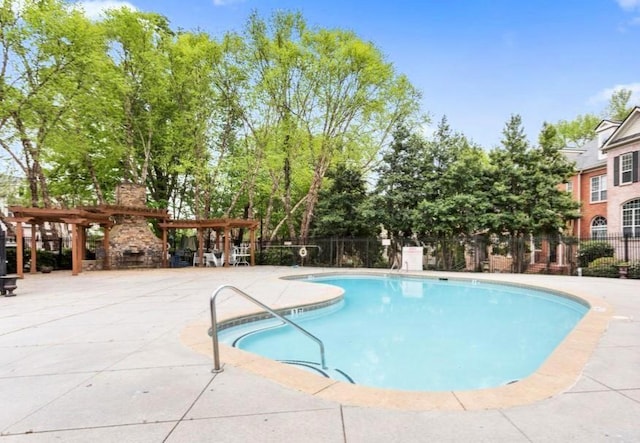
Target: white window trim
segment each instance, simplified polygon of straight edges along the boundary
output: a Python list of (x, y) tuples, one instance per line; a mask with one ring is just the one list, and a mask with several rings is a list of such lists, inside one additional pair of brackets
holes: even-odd
[[(621, 205), (621, 227), (624, 234), (625, 228), (631, 228), (631, 237), (636, 237), (636, 230), (640, 231), (640, 219), (636, 219), (635, 212), (638, 208), (633, 208), (625, 209), (625, 206), (640, 199), (635, 199), (627, 202)], [(624, 222), (625, 220), (625, 210), (631, 212), (631, 218), (632, 226), (625, 226)]]
[[(606, 218), (602, 216), (597, 216), (592, 219), (590, 226), (590, 233), (592, 239), (597, 238), (604, 238), (607, 236), (608, 228), (608, 223)], [(604, 224), (595, 224), (596, 220), (600, 221), (604, 221)]]
[[(631, 184), (633, 181), (633, 152), (628, 152), (630, 153), (621, 154), (620, 158), (620, 162), (619, 181), (620, 185)], [(626, 171), (623, 167), (625, 158), (629, 159), (629, 167)], [(629, 180), (624, 181), (623, 177), (625, 172), (627, 172), (629, 176)]]
[[(598, 175), (600, 176), (591, 177), (590, 182), (590, 191), (589, 189), (590, 201), (591, 203), (595, 203), (606, 202), (607, 198), (602, 198), (602, 193), (607, 191), (606, 182), (606, 175)], [(598, 195), (599, 199), (595, 200), (593, 198), (593, 183), (594, 179), (598, 179), (599, 186)]]

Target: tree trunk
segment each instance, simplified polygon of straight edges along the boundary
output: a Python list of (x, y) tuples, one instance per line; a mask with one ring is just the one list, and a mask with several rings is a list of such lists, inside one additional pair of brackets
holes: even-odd
[(131, 102), (131, 97), (125, 97), (124, 102), (124, 131), (126, 151), (123, 160), (125, 168), (124, 167), (125, 180), (128, 181), (137, 182), (138, 176), (134, 161), (135, 155), (135, 150), (134, 139), (135, 141), (133, 122), (133, 114)]
[(0, 212), (0, 223), (2, 223), (5, 227), (8, 235), (11, 236), (15, 236), (15, 230), (12, 223), (6, 221), (7, 216), (1, 211)]
[(91, 178), (95, 191), (98, 202), (101, 205), (106, 203), (102, 189), (99, 181), (92, 161), (87, 153), (86, 158), (87, 167), (89, 171)]
[(307, 241), (309, 234), (310, 226), (313, 219), (315, 206), (317, 204), (319, 192), (321, 188), (323, 180), (329, 165), (328, 159), (324, 155), (319, 162), (315, 169), (313, 178), (307, 195), (305, 211), (303, 214), (300, 232), (300, 238), (303, 243)]
[(272, 187), (264, 217), (263, 226), (266, 227), (266, 231), (261, 234), (271, 240), (274, 238), (270, 234), (273, 232), (270, 228), (270, 220), (272, 215), (275, 196), (277, 190), (279, 186), (279, 178), (271, 174), (272, 178)]
[(39, 206), (39, 185), (37, 169), (38, 165), (37, 153), (30, 138), (28, 136), (21, 118), (14, 112), (12, 116), (22, 144), (25, 160), (25, 168), (24, 172), (27, 177), (31, 200), (31, 204), (34, 208)]
[[(296, 238), (295, 228), (293, 222), (292, 216), (291, 199), (291, 166), (288, 154), (284, 161), (283, 169), (285, 185), (285, 192), (284, 196), (283, 201), (285, 212), (285, 220), (286, 220), (289, 232), (289, 238), (292, 239)], [(287, 148), (289, 138), (288, 134), (285, 138), (285, 149)]]
[[(277, 234), (277, 233), (282, 225), (284, 224), (287, 219), (283, 218), (274, 229), (271, 234), (270, 240), (273, 240)], [(307, 197), (308, 196), (304, 196), (292, 209), (292, 213), (294, 213), (305, 201)]]

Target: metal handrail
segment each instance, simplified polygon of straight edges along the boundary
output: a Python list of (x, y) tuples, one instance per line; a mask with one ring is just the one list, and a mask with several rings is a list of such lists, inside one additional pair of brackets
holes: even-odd
[(224, 371), (220, 366), (219, 355), (219, 348), (215, 301), (218, 294), (225, 289), (230, 289), (257, 305), (282, 321), (292, 326), (296, 329), (316, 342), (320, 346), (321, 361), (322, 369), (327, 369), (325, 358), (325, 351), (323, 342), (319, 339), (292, 321), (279, 314), (267, 306), (236, 287), (231, 285), (222, 285), (213, 292), (210, 298), (211, 331), (212, 340), (214, 367), (211, 372), (216, 373)]

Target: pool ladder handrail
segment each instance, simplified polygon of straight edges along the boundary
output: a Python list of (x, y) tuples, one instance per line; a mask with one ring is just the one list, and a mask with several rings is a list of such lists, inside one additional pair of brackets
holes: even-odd
[(219, 287), (213, 292), (210, 299), (211, 332), (212, 340), (214, 367), (211, 372), (218, 373), (223, 371), (220, 364), (219, 355), (219, 347), (216, 312), (215, 303), (217, 295), (225, 289), (229, 289), (242, 296), (246, 299), (252, 302), (282, 321), (290, 325), (314, 341), (319, 345), (320, 351), (322, 369), (328, 369), (326, 365), (324, 344), (321, 340), (294, 322), (279, 314), (275, 311), (235, 286), (226, 284)]

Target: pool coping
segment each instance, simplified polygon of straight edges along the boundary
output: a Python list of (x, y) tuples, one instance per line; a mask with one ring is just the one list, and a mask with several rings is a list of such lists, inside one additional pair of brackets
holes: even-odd
[[(221, 362), (270, 379), (280, 384), (317, 397), (347, 405), (407, 410), (428, 411), (432, 410), (449, 411), (500, 409), (530, 404), (557, 395), (570, 389), (577, 381), (613, 315), (611, 306), (603, 299), (582, 293), (570, 292), (539, 284), (535, 285), (481, 278), (449, 276), (450, 281), (465, 281), (480, 280), (485, 283), (531, 288), (547, 291), (585, 303), (590, 308), (581, 320), (534, 373), (514, 383), (494, 388), (472, 390), (435, 392), (394, 390), (357, 385), (325, 378), (313, 373), (223, 344), (219, 345)], [(336, 287), (305, 281), (305, 276), (354, 275), (354, 272), (318, 272), (280, 277), (278, 280), (305, 285), (314, 285), (314, 295), (302, 302), (284, 298), (277, 309), (292, 309), (330, 303), (342, 297), (342, 290)], [(207, 334), (210, 324), (204, 320), (189, 325), (181, 332), (182, 343), (200, 353), (211, 356), (212, 344)], [(240, 318), (247, 319), (260, 314), (256, 311), (228, 312), (221, 316), (220, 322), (229, 322)], [(403, 272), (400, 276), (435, 279), (443, 278), (422, 273)], [(378, 272), (360, 270), (357, 275), (393, 276), (388, 271)]]

